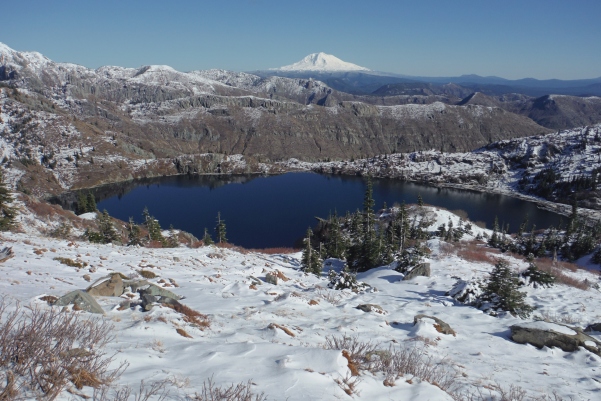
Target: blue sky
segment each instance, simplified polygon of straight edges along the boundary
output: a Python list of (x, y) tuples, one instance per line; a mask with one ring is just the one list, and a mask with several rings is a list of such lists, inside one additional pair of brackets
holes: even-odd
[(494, 75), (512, 79), (529, 77), (571, 79), (600, 77), (601, 73), (601, 1), (597, 0), (461, 0), (369, 1), (347, 0), (282, 0), (156, 1), (20, 0), (5, 2), (0, 8), (1, 17), (0, 41), (17, 50), (36, 50), (56, 61), (71, 62), (94, 68), (104, 65), (135, 67), (151, 64), (166, 64), (182, 71), (214, 68), (247, 71), (283, 66), (297, 61), (308, 54), (321, 51), (374, 70), (421, 76), (453, 76), (465, 74)]

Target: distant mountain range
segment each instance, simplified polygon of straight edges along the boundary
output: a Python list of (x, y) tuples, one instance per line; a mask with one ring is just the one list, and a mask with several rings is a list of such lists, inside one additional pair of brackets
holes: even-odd
[[(434, 77), (412, 76), (376, 71), (350, 63), (345, 62), (334, 56), (323, 53), (314, 53), (293, 64), (287, 66), (251, 72), (263, 77), (276, 75), (294, 78), (312, 78), (322, 81), (332, 88), (342, 91), (357, 94), (374, 94), (380, 96), (399, 95), (397, 85), (401, 88), (419, 87), (422, 83), (437, 84), (447, 84), (451, 83), (494, 96), (512, 93), (518, 93), (530, 96), (540, 96), (548, 94), (561, 94), (579, 96), (601, 96), (601, 78), (573, 80), (561, 80), (555, 79), (541, 80), (530, 78), (511, 80), (493, 76), (484, 77), (472, 74), (455, 77)], [(384, 86), (390, 87), (390, 94), (381, 88)]]
[(20, 189), (39, 195), (59, 193), (67, 188), (87, 187), (134, 178), (167, 174), (232, 171), (224, 155), (244, 155), (246, 161), (238, 165), (236, 172), (259, 172), (261, 163), (295, 158), (308, 161), (341, 160), (384, 154), (434, 149), (447, 152), (469, 151), (499, 140), (543, 134), (556, 130), (601, 122), (601, 97), (580, 97), (549, 93), (539, 96), (496, 90), (499, 84), (430, 82), (371, 71), (328, 55), (318, 53), (282, 69), (251, 74), (221, 70), (181, 72), (167, 66), (154, 65), (132, 68), (109, 66), (93, 69), (69, 63), (57, 63), (37, 52), (20, 52), (0, 43), (0, 163), (11, 168), (10, 178)]

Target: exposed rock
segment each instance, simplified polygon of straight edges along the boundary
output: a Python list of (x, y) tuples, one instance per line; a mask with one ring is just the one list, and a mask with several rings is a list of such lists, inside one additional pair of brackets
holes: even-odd
[(601, 323), (594, 323), (589, 325), (585, 328), (584, 332), (593, 332), (593, 331), (597, 332), (601, 332)]
[(248, 276), (248, 277), (251, 281), (253, 286), (254, 285), (262, 285), (263, 283), (263, 281), (251, 275)]
[(274, 285), (278, 285), (278, 276), (275, 274), (271, 273), (267, 273), (265, 279), (266, 282)]
[(434, 328), (439, 332), (446, 335), (451, 335), (456, 336), (456, 332), (451, 328), (449, 324), (440, 319), (433, 316), (423, 314), (419, 314), (414, 317), (414, 326), (420, 321), (425, 318), (430, 319), (435, 321)]
[(83, 310), (91, 313), (95, 313), (104, 314), (104, 310), (102, 308), (90, 294), (81, 290), (75, 290), (59, 298), (54, 304), (56, 306), (66, 306), (70, 304), (76, 305)]
[(384, 309), (380, 306), (376, 304), (361, 304), (355, 308), (365, 312), (375, 312), (380, 314), (384, 314), (386, 313)]
[(421, 276), (430, 277), (431, 273), (430, 264), (428, 263), (421, 263), (416, 266), (411, 270), (407, 272), (406, 273), (403, 279), (404, 280), (410, 280), (418, 276)]
[(147, 311), (151, 310), (156, 303), (164, 303), (172, 305), (179, 305), (178, 299), (179, 301), (182, 297), (168, 290), (162, 288), (153, 284), (149, 284), (144, 288), (138, 288), (137, 291), (140, 297), (141, 306), (143, 310)]
[(583, 347), (588, 350), (598, 355), (601, 355), (601, 343), (593, 338), (583, 333), (581, 329), (568, 326), (540, 321), (534, 322), (522, 323), (511, 326), (511, 337), (513, 341), (522, 344), (531, 344), (538, 348), (547, 347), (557, 347), (567, 352), (577, 351), (579, 347)]
[(151, 284), (146, 280), (124, 280), (123, 282), (124, 288), (131, 288), (132, 293), (133, 292), (137, 292), (138, 288), (140, 288)]
[(12, 247), (5, 247), (1, 250), (0, 251), (0, 262), (3, 262), (13, 257)]
[(95, 282), (86, 289), (86, 292), (93, 296), (110, 296), (117, 297), (122, 295), (124, 291), (124, 287), (122, 278), (119, 273), (114, 273), (106, 277), (100, 279)]
[(142, 293), (148, 294), (154, 296), (159, 296), (173, 299), (178, 300), (182, 299), (182, 297), (170, 291), (153, 284), (149, 284), (147, 288), (139, 288), (137, 292)]

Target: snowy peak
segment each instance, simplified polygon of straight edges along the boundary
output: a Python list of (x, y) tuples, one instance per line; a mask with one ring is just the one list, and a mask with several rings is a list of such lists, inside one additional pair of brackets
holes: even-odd
[(319, 53), (314, 53), (307, 56), (298, 62), (290, 65), (272, 69), (272, 70), (287, 71), (322, 71), (326, 72), (341, 71), (370, 71), (370, 69), (346, 62), (332, 55), (321, 52)]

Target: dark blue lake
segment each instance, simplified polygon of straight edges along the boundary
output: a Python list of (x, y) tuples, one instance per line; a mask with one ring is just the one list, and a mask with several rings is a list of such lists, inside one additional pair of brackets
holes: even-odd
[[(112, 216), (127, 221), (131, 215), (138, 223), (142, 222), (142, 211), (146, 206), (164, 229), (170, 226), (187, 231), (201, 238), (206, 227), (213, 236), (218, 211), (226, 223), (229, 242), (249, 248), (282, 247), (292, 247), (305, 233), (308, 227), (313, 227), (317, 223), (316, 216), (325, 218), (336, 210), (339, 215), (361, 209), (367, 182), (362, 177), (321, 175), (312, 173), (290, 173), (276, 176), (177, 176), (133, 182), (104, 193), (105, 199), (98, 202), (98, 210), (106, 209)], [(416, 203), (419, 194), (425, 203), (453, 210), (460, 209), (466, 211), (471, 221), (483, 221), (489, 229), (497, 215), (501, 222), (510, 223), (510, 231), (516, 231), (527, 213), (530, 221), (540, 228), (559, 225), (561, 216), (539, 209), (532, 203), (506, 196), (462, 190), (440, 188), (388, 179), (373, 179), (373, 193), (377, 208), (381, 208), (385, 201), (390, 207), (395, 203)], [(97, 193), (97, 197), (103, 198), (102, 193)]]

